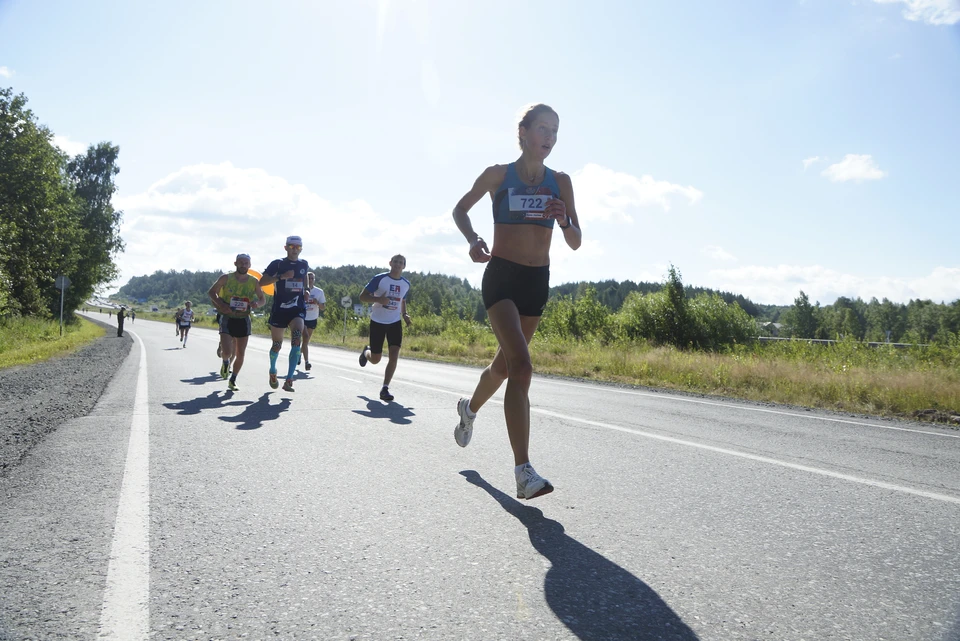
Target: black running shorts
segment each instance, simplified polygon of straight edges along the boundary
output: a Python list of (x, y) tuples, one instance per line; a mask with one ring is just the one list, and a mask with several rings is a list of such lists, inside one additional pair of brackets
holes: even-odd
[(549, 295), (549, 266), (526, 266), (495, 256), (487, 264), (482, 280), (482, 296), (485, 308), (488, 309), (501, 300), (510, 300), (514, 302), (521, 316), (539, 317), (543, 314)]
[(246, 337), (252, 335), (252, 321), (249, 316), (238, 318), (233, 318), (225, 316), (221, 316), (219, 326), (219, 334), (227, 334), (235, 338)]
[(287, 328), (295, 318), (303, 318), (306, 312), (295, 308), (290, 309), (279, 309), (272, 312), (270, 316), (268, 324), (274, 327), (278, 327)]
[(388, 346), (393, 346), (400, 347), (402, 344), (402, 321), (398, 321), (390, 324), (384, 324), (370, 320), (370, 340), (369, 344), (371, 353), (382, 354), (384, 338), (386, 338)]

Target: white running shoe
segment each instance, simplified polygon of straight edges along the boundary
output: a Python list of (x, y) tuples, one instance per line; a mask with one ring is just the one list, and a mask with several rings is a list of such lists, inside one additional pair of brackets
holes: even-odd
[(458, 403), (457, 408), (460, 419), (458, 424), (454, 431), (455, 440), (460, 447), (466, 447), (470, 442), (472, 437), (473, 425), (476, 415), (472, 417), (468, 416), (470, 398), (461, 398)]
[(516, 473), (517, 487), (517, 498), (520, 498), (529, 500), (552, 492), (554, 488), (550, 482), (539, 475), (529, 462), (524, 464), (520, 471)]

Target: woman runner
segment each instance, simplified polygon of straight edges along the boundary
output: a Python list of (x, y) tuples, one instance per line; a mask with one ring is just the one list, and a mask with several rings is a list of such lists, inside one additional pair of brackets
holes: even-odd
[[(506, 380), (504, 411), (508, 434), (514, 456), (517, 498), (531, 499), (554, 491), (552, 484), (535, 471), (529, 460), (530, 411), (528, 393), (532, 375), (532, 366), (528, 346), (538, 325), (549, 295), (549, 252), (556, 222), (567, 245), (574, 250), (580, 248), (582, 237), (574, 204), (572, 183), (568, 175), (548, 169), (543, 163), (557, 142), (559, 117), (551, 107), (539, 103), (525, 109), (517, 127), (521, 155), (513, 164), (488, 166), (454, 208), (453, 217), (459, 229), (470, 244), (469, 254), (473, 262), (487, 262), (482, 282), (483, 301), (499, 346), (493, 361), (483, 372), (472, 396), (458, 402), (459, 421), (454, 433), (456, 442), (463, 448), (470, 443), (475, 415)], [(492, 250), (473, 228), (467, 212), (488, 193), (493, 207), (494, 235)]]

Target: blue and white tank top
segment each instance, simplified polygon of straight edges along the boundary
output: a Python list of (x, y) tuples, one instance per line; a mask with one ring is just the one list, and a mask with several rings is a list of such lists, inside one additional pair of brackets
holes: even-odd
[(527, 185), (521, 180), (516, 170), (515, 163), (510, 163), (507, 168), (504, 180), (496, 192), (493, 201), (493, 210), (494, 224), (533, 224), (553, 228), (555, 219), (545, 219), (543, 211), (549, 198), (560, 198), (560, 190), (553, 171), (546, 167), (543, 181), (537, 186)]

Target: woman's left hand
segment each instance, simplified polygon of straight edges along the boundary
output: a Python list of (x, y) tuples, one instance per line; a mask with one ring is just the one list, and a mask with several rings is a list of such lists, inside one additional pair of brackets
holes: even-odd
[(544, 209), (544, 214), (546, 218), (551, 218), (561, 222), (565, 221), (567, 216), (566, 211), (566, 205), (563, 200), (556, 198), (552, 198), (548, 200)]

